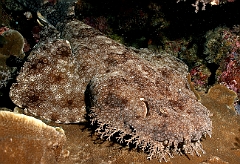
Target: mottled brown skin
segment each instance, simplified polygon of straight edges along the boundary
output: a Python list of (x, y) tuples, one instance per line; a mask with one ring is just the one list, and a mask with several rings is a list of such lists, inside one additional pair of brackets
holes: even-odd
[(207, 134), (211, 136), (211, 121), (209, 117), (209, 112), (201, 103), (197, 101), (195, 95), (189, 88), (186, 77), (180, 76), (178, 71), (165, 67), (159, 68), (147, 61), (136, 59), (127, 61), (116, 69), (109, 73), (103, 76), (96, 76), (90, 83), (89, 89), (91, 100), (91, 111), (92, 123), (97, 122), (99, 127), (97, 130), (102, 136), (109, 139), (114, 136), (118, 138), (121, 142), (132, 143), (149, 153), (149, 159), (156, 156), (161, 161), (162, 159), (166, 160), (174, 154), (188, 153), (195, 153), (200, 156), (200, 152), (204, 152), (200, 143), (202, 136)]
[[(40, 43), (33, 51), (28, 62), (25, 63), (17, 79), (17, 83), (12, 86), (10, 96), (14, 103), (19, 106), (27, 109), (30, 113), (56, 122), (65, 123), (80, 122), (85, 121), (86, 108), (85, 99), (91, 100), (91, 112), (89, 115), (92, 122), (96, 122), (98, 126), (97, 132), (109, 139), (118, 134), (118, 139), (123, 142), (136, 144), (140, 148), (149, 153), (149, 159), (156, 157), (160, 159), (167, 159), (167, 153), (170, 157), (175, 153), (179, 153), (183, 152), (188, 153), (203, 151), (200, 142), (200, 138), (206, 134), (211, 134), (211, 123), (208, 110), (197, 101), (193, 93), (189, 88), (186, 77), (187, 73), (187, 69), (186, 65), (176, 59), (165, 54), (156, 55), (149, 52), (139, 51), (133, 50), (122, 45), (105, 36), (98, 31), (77, 20), (73, 20), (66, 24), (61, 31), (61, 37), (68, 40), (70, 42), (60, 39), (48, 39)], [(85, 91), (88, 85), (90, 90)]]
[(78, 78), (76, 78), (78, 72), (74, 58), (71, 52), (71, 48), (69, 42), (59, 39), (51, 42), (49, 41), (44, 42), (44, 44), (40, 44), (38, 48), (32, 51), (32, 52), (17, 78), (17, 83), (13, 84), (11, 88), (10, 95), (13, 102), (20, 107), (25, 108), (34, 115), (39, 116), (45, 119), (50, 120), (57, 122), (63, 122), (67, 123), (85, 121), (84, 115), (86, 114), (85, 108), (83, 107), (85, 103), (83, 99), (83, 90), (78, 86), (81, 86), (81, 83)]

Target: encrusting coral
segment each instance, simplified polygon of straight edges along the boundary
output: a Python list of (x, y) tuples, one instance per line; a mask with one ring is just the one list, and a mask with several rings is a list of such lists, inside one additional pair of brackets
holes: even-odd
[(0, 36), (3, 36), (4, 38), (4, 42), (5, 42), (0, 49), (0, 54), (2, 54), (8, 56), (12, 55), (15, 56), (22, 58), (24, 57), (23, 46), (24, 48), (24, 39), (22, 35), (17, 31), (15, 30), (10, 29), (6, 31)]
[(34, 49), (21, 70), (16, 83), (11, 87), (10, 96), (13, 102), (33, 114), (40, 117), (57, 122), (65, 123), (80, 122), (85, 121), (86, 107), (89, 111), (90, 122), (98, 124), (97, 132), (104, 138), (112, 139), (116, 137), (122, 142), (129, 144), (134, 144), (149, 154), (149, 159), (156, 157), (161, 161), (162, 159), (166, 160), (175, 154), (188, 153), (200, 155), (203, 151), (200, 139), (207, 134), (211, 136), (212, 125), (209, 115), (209, 111), (197, 100), (194, 94), (190, 89), (187, 78), (187, 66), (175, 58), (160, 54), (149, 57), (148, 53), (138, 52), (123, 45), (105, 36), (100, 32), (80, 21), (71, 19), (57, 27), (61, 34), (61, 39), (57, 38), (54, 34), (54, 38), (42, 39)]
[(0, 145), (1, 143), (0, 151), (1, 155), (0, 156), (0, 164), (19, 163), (55, 163), (68, 155), (68, 151), (63, 149), (66, 139), (66, 137), (63, 130), (59, 128), (55, 128), (47, 125), (41, 121), (32, 117), (21, 114), (15, 113), (8, 111), (0, 111)]
[(214, 99), (219, 102), (218, 103), (222, 104), (226, 104), (228, 108), (233, 109), (231, 110), (235, 111), (234, 106), (235, 101), (236, 103), (237, 98), (237, 94), (233, 91), (229, 89), (225, 86), (220, 84), (217, 84), (215, 85), (209, 89), (207, 94), (210, 98)]

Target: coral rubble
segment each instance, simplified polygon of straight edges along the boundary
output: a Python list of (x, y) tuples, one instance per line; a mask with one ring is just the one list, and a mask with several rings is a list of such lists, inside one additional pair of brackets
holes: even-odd
[(24, 115), (7, 111), (0, 111), (0, 145), (1, 143), (0, 152), (1, 153), (0, 160), (0, 164), (17, 163), (56, 163), (67, 155), (68, 155), (68, 150), (63, 150), (63, 146), (66, 140), (66, 137), (63, 130), (59, 128), (54, 128), (45, 124), (41, 121), (29, 116)]
[[(203, 151), (200, 139), (207, 134), (211, 135), (212, 127), (212, 123), (209, 117), (209, 112), (196, 98), (194, 94), (190, 89), (187, 78), (187, 66), (175, 58), (167, 55), (154, 55), (150, 57), (142, 51), (138, 52), (119, 43), (105, 36), (100, 32), (78, 20), (71, 19), (55, 26), (61, 34), (61, 39), (58, 38), (59, 35), (51, 35), (47, 32), (45, 36), (53, 36), (53, 38), (42, 39), (34, 49), (21, 70), (16, 83), (11, 87), (10, 96), (13, 102), (33, 114), (49, 120), (61, 123), (80, 122), (85, 121), (85, 114), (89, 111), (90, 122), (98, 124), (97, 132), (104, 138), (112, 139), (116, 138), (125, 143), (135, 145), (149, 154), (148, 159), (157, 158), (166, 160), (176, 154), (188, 153), (200, 155)], [(48, 25), (45, 31), (50, 31), (55, 27)], [(86, 108), (90, 110), (86, 112)]]

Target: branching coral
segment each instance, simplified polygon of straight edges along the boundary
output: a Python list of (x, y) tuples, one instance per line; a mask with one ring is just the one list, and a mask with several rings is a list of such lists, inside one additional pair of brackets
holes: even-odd
[[(205, 10), (207, 4), (214, 5), (218, 5), (222, 3), (230, 2), (234, 2), (234, 0), (197, 0), (194, 2), (196, 3), (191, 5), (195, 7), (195, 12), (197, 13), (199, 9), (199, 4), (202, 3), (202, 10)], [(177, 3), (181, 1), (187, 1), (185, 0), (177, 0)]]

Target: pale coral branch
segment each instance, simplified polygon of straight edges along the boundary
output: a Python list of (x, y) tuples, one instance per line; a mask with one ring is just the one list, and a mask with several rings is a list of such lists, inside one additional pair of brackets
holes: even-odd
[[(206, 9), (206, 5), (209, 4), (212, 6), (215, 5), (223, 4), (227, 2), (234, 2), (234, 0), (197, 0), (194, 2), (196, 3), (191, 5), (195, 7), (195, 12), (197, 13), (199, 9), (199, 4), (202, 3), (202, 8), (200, 9), (204, 10)], [(187, 1), (185, 0), (177, 0), (177, 4), (178, 3), (181, 1)]]

